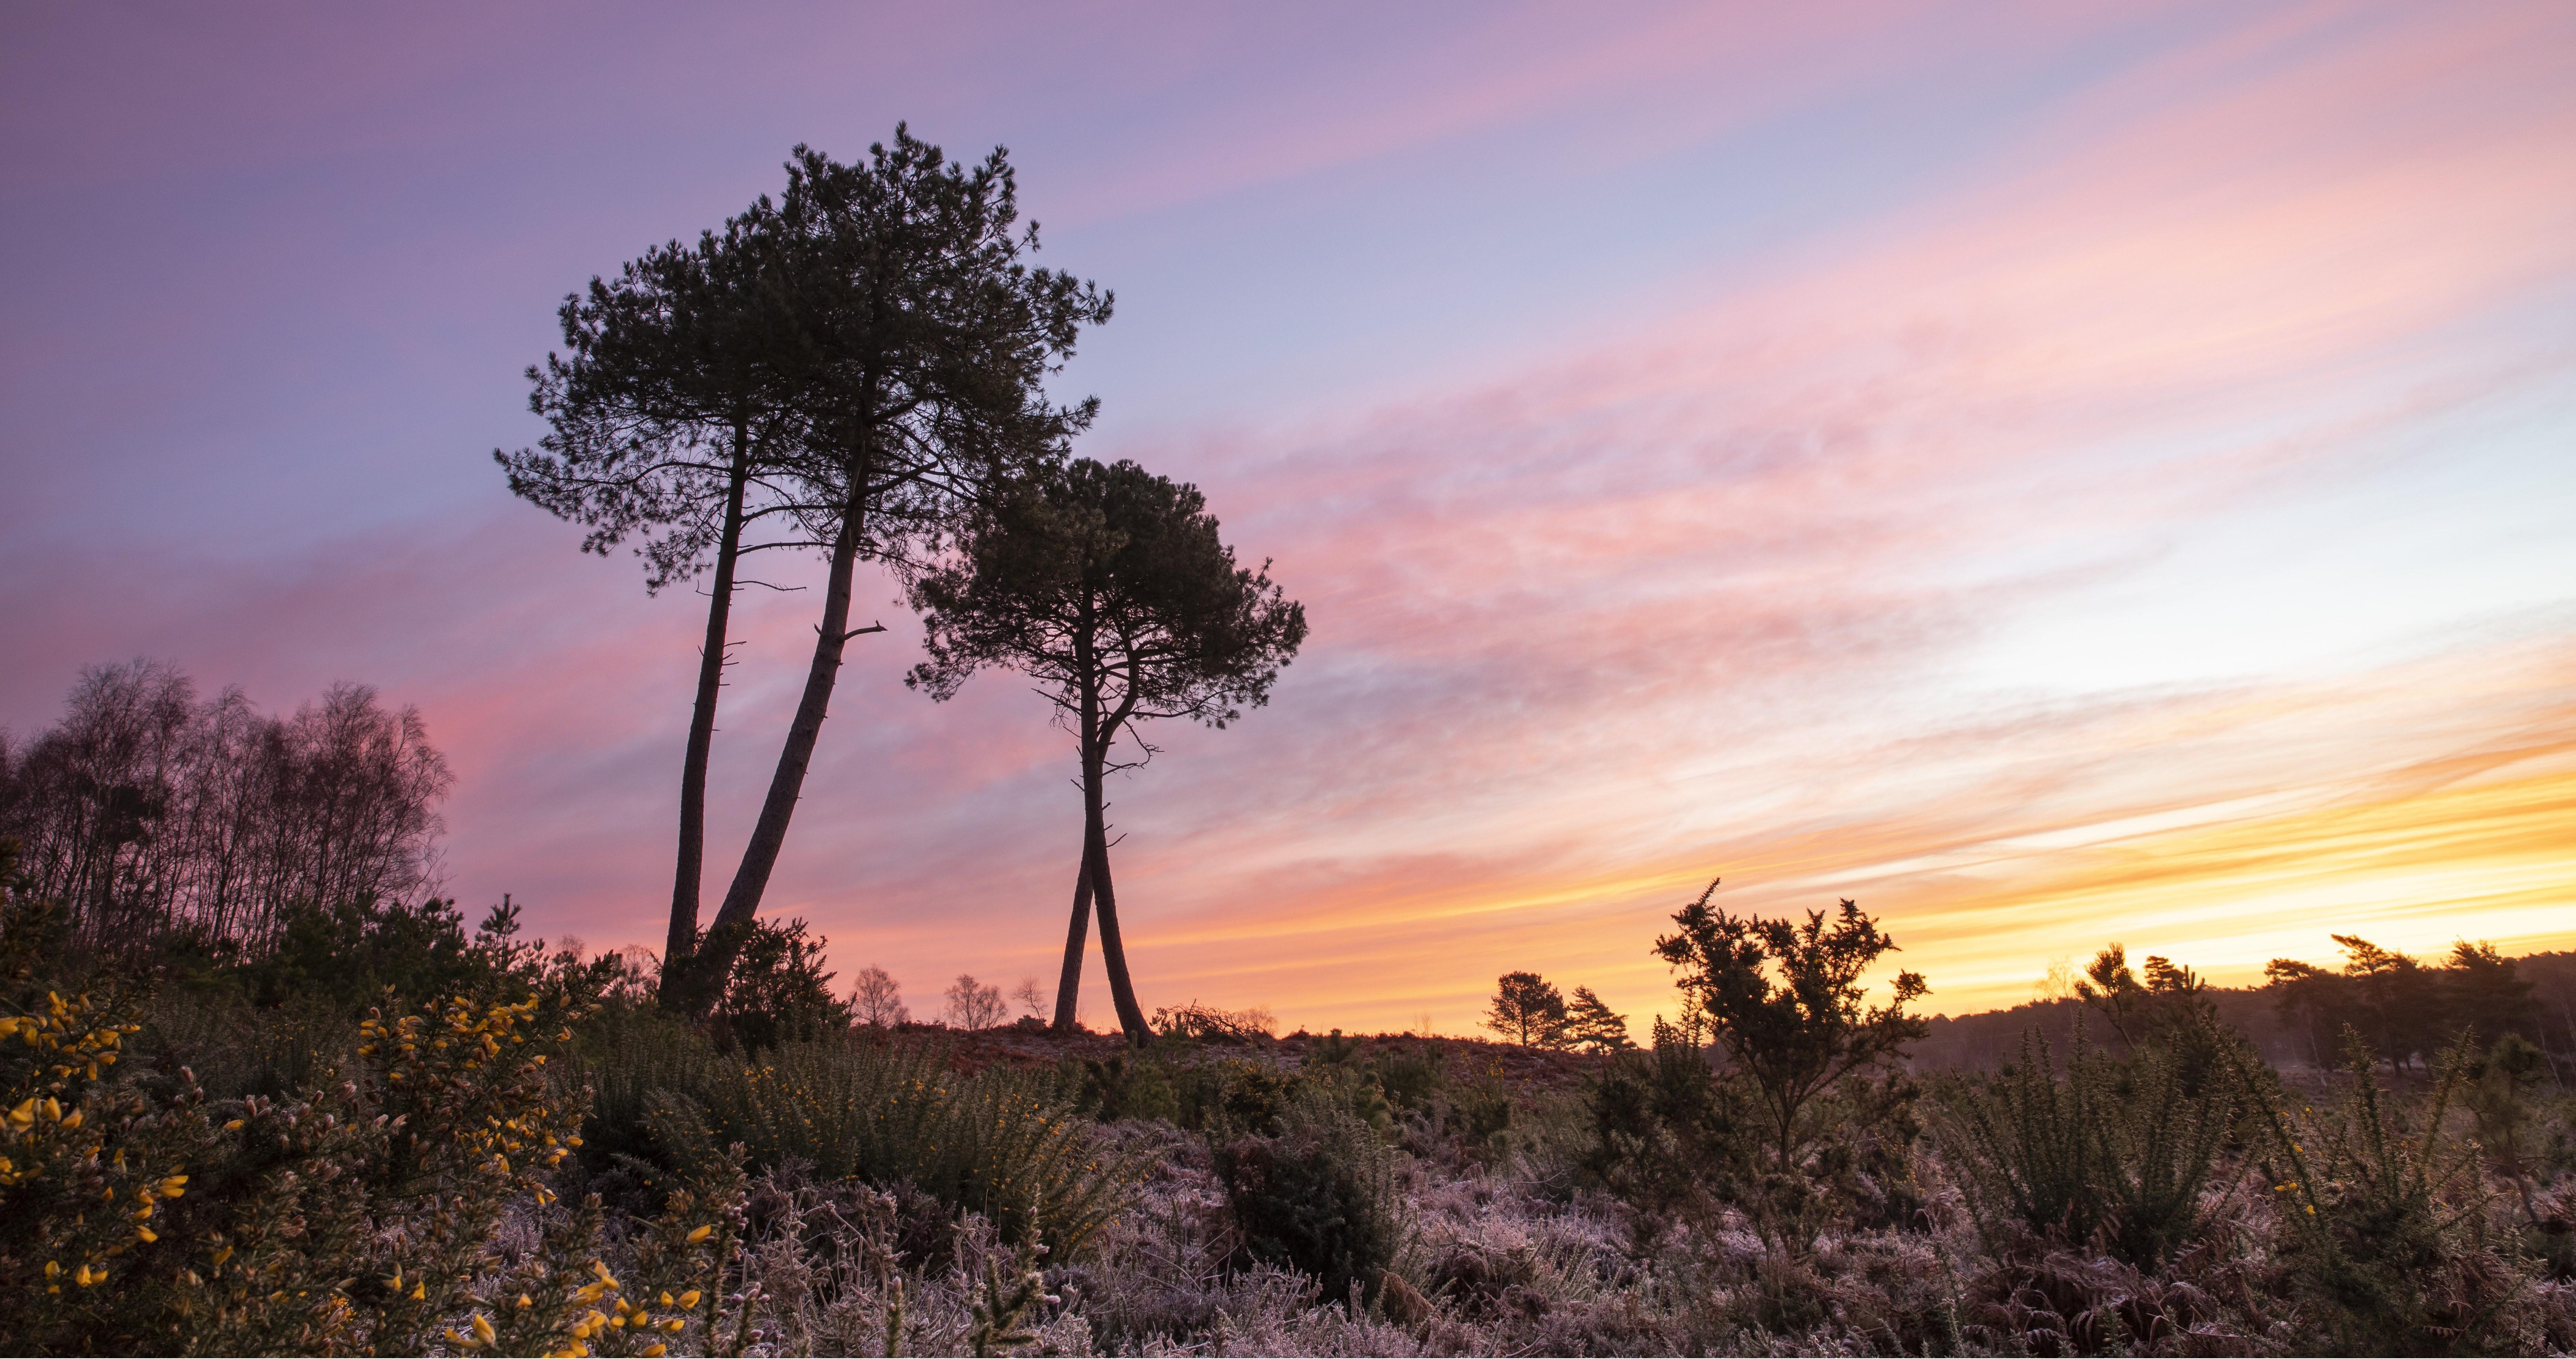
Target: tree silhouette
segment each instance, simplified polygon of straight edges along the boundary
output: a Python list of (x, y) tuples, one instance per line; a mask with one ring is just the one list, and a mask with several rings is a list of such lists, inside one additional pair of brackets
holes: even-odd
[(1899, 1056), (1905, 1043), (1922, 1037), (1928, 1026), (1903, 1008), (1929, 991), (1921, 975), (1906, 970), (1898, 973), (1888, 1005), (1866, 1007), (1859, 979), (1884, 953), (1897, 948), (1851, 900), (1842, 901), (1829, 929), (1824, 912), (1808, 912), (1806, 923), (1731, 916), (1707, 905), (1718, 884), (1714, 880), (1698, 899), (1674, 916), (1680, 932), (1657, 939), (1655, 952), (1682, 972), (1675, 984), (1689, 992), (1739, 1069), (1752, 1080), (1769, 1121), (1780, 1168), (1790, 1168), (1801, 1140), (1800, 1114), (1845, 1076)]
[(1637, 1046), (1629, 1034), (1625, 1017), (1616, 1014), (1587, 987), (1577, 986), (1569, 999), (1563, 1037), (1566, 1042), (1585, 1047), (1596, 1053), (1608, 1053), (1632, 1049)]
[(1498, 991), (1482, 1024), (1525, 1047), (1558, 1045), (1567, 1019), (1566, 1001), (1558, 988), (1533, 972), (1520, 971), (1504, 974), (1498, 981)]
[[(1151, 1037), (1127, 971), (1109, 862), (1103, 791), (1105, 775), (1141, 765), (1156, 751), (1136, 729), (1146, 719), (1187, 717), (1221, 729), (1247, 706), (1259, 707), (1306, 634), (1304, 612), (1260, 571), (1238, 568), (1199, 492), (1124, 461), (1108, 465), (1085, 459), (1035, 475), (970, 520), (954, 560), (915, 579), (912, 600), (926, 614), (928, 659), (906, 681), (944, 701), (985, 664), (1008, 664), (1035, 678), (1078, 743), (1086, 831), (1053, 1024), (1060, 1031), (1072, 1030), (1090, 910), (1096, 901), (1105, 963), (1122, 1028), (1135, 1043)], [(1130, 754), (1112, 757), (1122, 737)]]
[(529, 371), (532, 409), (552, 427), (537, 449), (495, 453), (513, 492), (558, 516), (590, 527), (582, 548), (599, 554), (635, 535), (651, 593), (712, 570), (708, 617), (682, 775), (679, 838), (664, 967), (666, 979), (684, 966), (696, 945), (704, 851), (705, 788), (739, 560), (745, 551), (807, 545), (794, 531), (745, 545), (746, 530), (794, 507), (776, 460), (795, 420), (784, 379), (803, 367), (765, 215), (756, 208), (689, 247), (673, 241), (625, 265), (615, 282), (594, 278), (586, 295), (567, 296), (559, 314), (565, 349)]
[(946, 1014), (955, 1027), (968, 1030), (981, 1030), (996, 1026), (1007, 1011), (1002, 991), (998, 986), (980, 983), (970, 974), (960, 974), (946, 992)]
[(855, 976), (850, 1006), (856, 1022), (879, 1028), (892, 1028), (910, 1021), (909, 1011), (901, 1001), (898, 982), (880, 966), (871, 965)]
[(368, 686), (341, 683), (288, 716), (263, 715), (234, 687), (200, 703), (192, 680), (165, 662), (86, 667), (71, 691), (62, 723), (15, 750), (0, 742), (0, 839), (18, 839), (33, 892), (62, 905), (79, 944), (110, 950), (140, 947), (174, 927), (217, 947), (268, 948), (295, 902), (322, 909), (424, 894), (434, 886), (440, 820), (435, 809), (453, 781), (417, 710), (388, 708)]
[(1034, 224), (1018, 233), (1014, 173), (1002, 148), (972, 169), (898, 127), (893, 145), (876, 144), (864, 164), (842, 164), (798, 146), (782, 200), (755, 208), (756, 228), (770, 242), (798, 339), (798, 368), (787, 378), (796, 513), (828, 558), (823, 608), (808, 676), (753, 832), (709, 932), (690, 993), (701, 998), (720, 983), (738, 936), (754, 916), (780, 854), (850, 637), (881, 629), (848, 625), (855, 563), (864, 556), (902, 564), (1013, 475), (1060, 461), (1065, 440), (1090, 420), (1095, 402), (1065, 409), (1049, 403), (1040, 384), (1072, 352), (1079, 327), (1108, 319), (1112, 298), (1089, 284), (1020, 262), (1038, 243)]

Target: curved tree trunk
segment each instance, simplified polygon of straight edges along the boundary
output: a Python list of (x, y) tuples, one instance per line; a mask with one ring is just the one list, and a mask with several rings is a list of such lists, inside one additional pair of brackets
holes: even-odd
[(666, 986), (696, 947), (704, 853), (705, 789), (729, 630), (729, 613), (739, 552), (749, 464), (748, 421), (737, 420), (722, 536), (719, 543), (700, 672), (686, 752), (680, 802), (680, 825), (674, 890), (662, 977)]
[(1114, 887), (1109, 867), (1102, 792), (1103, 752), (1087, 748), (1084, 761), (1084, 788), (1086, 808), (1086, 873), (1098, 911), (1104, 962), (1122, 1029), (1131, 1044), (1142, 1046), (1150, 1040), (1151, 1032), (1136, 999), (1128, 972), (1116, 913)]
[(1083, 959), (1091, 915), (1092, 892), (1088, 868), (1088, 832), (1086, 828), (1084, 852), (1080, 856), (1069, 931), (1056, 999), (1053, 1029), (1060, 1034), (1071, 1034), (1078, 1026), (1077, 1011)]
[(744, 932), (754, 917), (781, 850), (830, 700), (850, 632), (848, 625), (854, 570), (863, 532), (866, 463), (861, 463), (832, 546), (823, 614), (804, 692), (784, 743), (769, 791), (740, 865), (706, 937), (704, 949), (692, 966), (688, 1003), (698, 1013), (710, 1008), (720, 992)]

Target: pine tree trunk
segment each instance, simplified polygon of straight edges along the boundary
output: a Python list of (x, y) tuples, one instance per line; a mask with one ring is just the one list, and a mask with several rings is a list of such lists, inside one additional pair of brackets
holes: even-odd
[(743, 932), (753, 920), (783, 844), (829, 703), (849, 636), (848, 622), (855, 564), (862, 540), (867, 466), (861, 462), (832, 547), (823, 615), (804, 692), (781, 752), (773, 780), (739, 868), (708, 931), (705, 950), (692, 966), (691, 1007), (701, 1012), (710, 1007), (721, 990)]
[(713, 731), (729, 634), (729, 612), (740, 545), (749, 461), (748, 424), (738, 419), (722, 536), (719, 543), (700, 672), (684, 764), (675, 884), (663, 969), (665, 986), (696, 946), (704, 854), (705, 791)]
[(1053, 1029), (1060, 1034), (1071, 1034), (1077, 1027), (1078, 998), (1085, 946), (1090, 923), (1092, 892), (1088, 870), (1088, 832), (1086, 828), (1084, 852), (1080, 856), (1069, 931), (1056, 999)]
[(1084, 764), (1087, 875), (1098, 911), (1104, 961), (1121, 1027), (1131, 1044), (1142, 1047), (1152, 1035), (1136, 999), (1128, 972), (1116, 912), (1114, 886), (1109, 867), (1102, 791), (1104, 751), (1086, 741)]

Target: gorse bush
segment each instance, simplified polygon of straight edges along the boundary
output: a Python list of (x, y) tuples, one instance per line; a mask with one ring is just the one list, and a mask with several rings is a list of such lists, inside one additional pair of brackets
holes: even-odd
[(1374, 1297), (1404, 1241), (1393, 1155), (1376, 1133), (1341, 1101), (1312, 1087), (1294, 1093), (1272, 1132), (1245, 1131), (1221, 1124), (1211, 1139), (1215, 1167), (1249, 1260), (1292, 1267), (1318, 1280), (1325, 1300), (1348, 1299), (1355, 1284)]
[(826, 939), (808, 936), (806, 922), (798, 918), (781, 923), (752, 920), (740, 928), (732, 966), (709, 1017), (710, 1034), (721, 1049), (749, 1054), (792, 1041), (813, 1041), (849, 1030), (853, 1021), (852, 1002), (836, 995), (830, 985), (833, 974), (822, 967)]
[(2345, 1033), (2345, 1079), (2340, 1097), (2323, 1110), (2266, 1099), (2256, 1109), (2268, 1138), (2265, 1169), (2283, 1225), (2296, 1280), (2338, 1349), (2350, 1353), (2449, 1353), (2528, 1349), (2537, 1337), (2516, 1334), (2510, 1309), (2529, 1279), (2490, 1236), (2485, 1210), (2490, 1197), (2477, 1144), (2446, 1129), (2447, 1117), (2473, 1066), (2465, 1041), (2437, 1059), (2437, 1081), (2428, 1099), (2411, 1111), (2378, 1083), (2375, 1052), (2356, 1030)]
[(2150, 1268), (2199, 1235), (2208, 1194), (2231, 1183), (2244, 1169), (2230, 1146), (2248, 1106), (2244, 1078), (2234, 1067), (2203, 1071), (2190, 1054), (2199, 1050), (2197, 1040), (2180, 1051), (2160, 1043), (2142, 1046), (2124, 1058), (2093, 1048), (2078, 1023), (2076, 1045), (2060, 1073), (2042, 1036), (2026, 1032), (2021, 1061), (1990, 1076), (1953, 1079), (1942, 1087), (1943, 1145), (1966, 1184), (1980, 1224), (1990, 1231), (2007, 1220), (2037, 1236), (2081, 1247), (2098, 1245), (2128, 1264)]
[(1065, 1057), (1060, 1064), (1061, 1077), (1075, 1093), (1076, 1108), (1106, 1123), (1131, 1118), (1179, 1121), (1181, 1103), (1163, 1063), (1124, 1054), (1101, 1059)]
[[(562, 986), (533, 988), (517, 1000), (456, 995), (413, 1011), (362, 1016), (348, 1051), (322, 1061), (316, 1083), (291, 1095), (213, 1099), (192, 1071), (142, 1042), (149, 988), (102, 972), (84, 986), (60, 945), (60, 918), (0, 865), (0, 1336), (10, 1352), (422, 1352), (433, 1346), (555, 1351), (618, 1331), (602, 1352), (659, 1353), (689, 1322), (638, 1311), (599, 1262), (602, 1224), (596, 1204), (561, 1204), (550, 1174), (576, 1147), (585, 1091), (559, 1079), (573, 1024), (587, 1008)], [(674, 1279), (708, 1277), (711, 1229), (675, 1228), (693, 1261), (665, 1251), (662, 1273)], [(502, 1224), (514, 1214), (536, 1227), (536, 1250), (499, 1250)], [(598, 1306), (619, 1305), (615, 1328)]]
[(1036, 1074), (994, 1068), (966, 1077), (947, 1071), (942, 1050), (933, 1045), (852, 1038), (780, 1045), (752, 1061), (721, 1057), (667, 1063), (672, 1082), (648, 1096), (666, 1140), (662, 1155), (679, 1165), (705, 1165), (738, 1142), (757, 1168), (799, 1164), (823, 1179), (852, 1178), (883, 1185), (908, 1184), (954, 1207), (983, 1213), (1012, 1241), (1042, 1240), (1058, 1255), (1076, 1255), (1101, 1224), (1123, 1208), (1139, 1169), (1109, 1149), (1052, 1073)]
[(1668, 1026), (1659, 1028), (1653, 1049), (1618, 1055), (1605, 1065), (1585, 1092), (1591, 1139), (1582, 1161), (1584, 1176), (1635, 1210), (1641, 1252), (1675, 1221), (1706, 1219), (1746, 1181), (1753, 1168), (1759, 1138), (1737, 1082), (1718, 1079), (1704, 1052)]

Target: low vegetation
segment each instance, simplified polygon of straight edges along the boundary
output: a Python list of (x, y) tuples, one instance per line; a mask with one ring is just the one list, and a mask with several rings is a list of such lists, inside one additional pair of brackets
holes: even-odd
[(665, 1012), (647, 961), (527, 945), (507, 905), (472, 928), (446, 903), (285, 909), (271, 946), (209, 961), (184, 930), (112, 951), (81, 945), (11, 854), (0, 934), (0, 1343), (17, 1352), (840, 1353), (2549, 1353), (2576, 1345), (2576, 1126), (2544, 1045), (2510, 1030), (2393, 1067), (2355, 1026), (2333, 1071), (2275, 1070), (2188, 970), (2107, 951), (2088, 972), (2072, 1043), (2029, 1032), (2016, 1059), (1994, 1068), (1915, 1072), (1904, 1061), (1920, 979), (1871, 992), (1862, 976), (1894, 946), (1854, 904), (1794, 922), (1735, 918), (1694, 902), (1661, 945), (1689, 999), (1688, 1022), (1577, 1046), (1534, 973), (1502, 980), (1497, 1007), (1539, 1016), (1523, 1042), (1273, 1033), (1268, 1015), (1183, 1005), (1157, 1014), (1153, 1042), (1057, 1032), (1035, 1015), (980, 1030), (911, 1025), (881, 973), (853, 1016), (801, 924), (763, 925), (708, 1016)]

